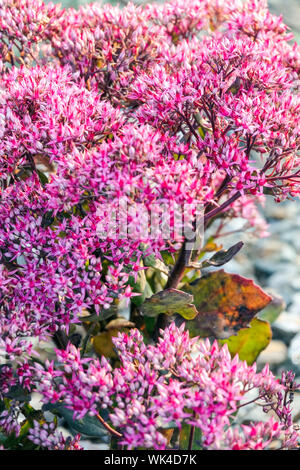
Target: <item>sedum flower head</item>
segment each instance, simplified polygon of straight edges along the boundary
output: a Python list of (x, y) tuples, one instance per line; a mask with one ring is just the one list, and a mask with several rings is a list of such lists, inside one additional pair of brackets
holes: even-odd
[[(217, 342), (201, 341), (196, 338), (190, 339), (183, 325), (179, 328), (172, 324), (161, 335), (157, 345), (145, 345), (139, 330), (131, 330), (129, 334), (121, 333), (113, 340), (121, 365), (113, 369), (105, 358), (94, 360), (81, 359), (79, 352), (71, 343), (65, 351), (57, 351), (58, 364), (55, 368), (50, 363), (45, 370), (40, 369), (37, 389), (43, 396), (45, 403), (61, 401), (74, 412), (76, 420), (88, 414), (98, 416), (102, 409), (108, 411), (111, 425), (121, 433), (120, 442), (130, 449), (140, 447), (163, 449), (167, 448), (167, 441), (162, 432), (163, 428), (176, 427), (181, 428), (184, 423), (195, 426), (202, 431), (202, 448), (213, 449), (266, 449), (275, 438), (281, 439), (283, 448), (294, 447), (299, 435), (291, 420), (292, 407), (281, 409), (282, 396), (289, 390), (286, 380), (279, 380), (265, 367), (261, 372), (257, 372), (256, 365), (249, 366), (237, 357), (231, 358), (227, 345), (219, 346)], [(257, 399), (265, 401), (264, 411), (276, 410), (277, 420), (272, 417), (265, 422), (252, 423), (248, 426), (239, 426), (234, 423), (236, 413), (249, 399), (249, 392), (257, 392)]]

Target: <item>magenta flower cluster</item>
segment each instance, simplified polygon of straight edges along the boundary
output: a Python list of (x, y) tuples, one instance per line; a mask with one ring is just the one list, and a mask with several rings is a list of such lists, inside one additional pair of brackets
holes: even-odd
[[(238, 356), (232, 359), (226, 345), (220, 347), (217, 342), (211, 343), (207, 340), (199, 342), (198, 338), (190, 339), (188, 332), (184, 331), (184, 324), (179, 328), (173, 324), (162, 332), (157, 345), (145, 345), (141, 333), (137, 330), (133, 330), (128, 334), (120, 334), (114, 341), (121, 364), (112, 370), (110, 363), (104, 358), (100, 360), (82, 359), (79, 350), (70, 343), (65, 351), (56, 350), (58, 363), (47, 363), (45, 368), (36, 368), (38, 381), (38, 391), (42, 394), (44, 403), (64, 403), (66, 407), (74, 411), (74, 418), (81, 419), (87, 414), (98, 416), (101, 421), (101, 411), (109, 411), (109, 420), (106, 424), (107, 428), (118, 436), (121, 445), (125, 445), (128, 449), (141, 448), (166, 449), (167, 441), (162, 430), (171, 427), (181, 428), (185, 423), (201, 429), (201, 446), (207, 449), (265, 449), (275, 438), (282, 439), (282, 448), (297, 447), (298, 431), (292, 424), (291, 409), (284, 397), (297, 387), (292, 374), (280, 381), (270, 372), (267, 365), (261, 372), (256, 372), (256, 365), (250, 366), (239, 360)], [(246, 404), (249, 393), (256, 391), (255, 399), (264, 403), (265, 412), (273, 410), (279, 419), (269, 418), (267, 421), (240, 427), (233, 423), (237, 410)]]

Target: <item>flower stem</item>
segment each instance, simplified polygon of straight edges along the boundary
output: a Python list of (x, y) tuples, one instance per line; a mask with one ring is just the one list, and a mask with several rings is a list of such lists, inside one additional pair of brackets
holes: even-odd
[(191, 425), (189, 438), (188, 449), (188, 450), (192, 450), (194, 437), (195, 433), (195, 426)]
[[(186, 239), (183, 243), (182, 247), (176, 262), (166, 284), (165, 289), (174, 288), (176, 289), (182, 278), (183, 278), (186, 267), (190, 264), (193, 249), (186, 247), (192, 242)], [(226, 201), (222, 204), (214, 209), (210, 210), (207, 214), (204, 215), (204, 227), (211, 218), (217, 215), (222, 212), (236, 200), (241, 196), (241, 193), (238, 191)], [(164, 329), (174, 320), (173, 316), (168, 316), (164, 314), (160, 314), (157, 319), (155, 330), (153, 336), (153, 337), (157, 341), (159, 329)]]
[(111, 434), (116, 437), (121, 438), (122, 436), (122, 434), (112, 428), (100, 415), (99, 413), (98, 415), (96, 415), (97, 418), (106, 430)]

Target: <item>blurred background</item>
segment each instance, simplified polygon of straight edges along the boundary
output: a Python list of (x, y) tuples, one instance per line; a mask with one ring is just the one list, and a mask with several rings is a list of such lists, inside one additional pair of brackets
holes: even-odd
[[(272, 13), (279, 15), (283, 15), (286, 24), (289, 25), (293, 30), (296, 38), (300, 43), (300, 0), (268, 0), (269, 8)], [(91, 0), (50, 0), (54, 3), (62, 4), (65, 7), (73, 7), (78, 8), (78, 6), (91, 3)], [(109, 1), (105, 0), (101, 3), (109, 3), (115, 5), (121, 2), (120, 0), (113, 0)], [(131, 0), (132, 2), (137, 4), (148, 3), (147, 0)], [(127, 0), (122, 0), (123, 5), (126, 1)], [(158, 0), (158, 2), (162, 2), (164, 0)]]
[[(225, 249), (240, 240), (246, 241), (244, 249), (226, 266), (226, 271), (234, 272), (253, 279), (266, 290), (276, 295), (282, 296), (284, 305), (283, 311), (272, 326), (273, 338), (267, 349), (259, 356), (258, 363), (261, 368), (267, 361), (271, 366), (274, 372), (278, 374), (285, 369), (293, 369), (296, 373), (300, 383), (300, 201), (287, 201), (277, 205), (271, 198), (267, 198), (265, 206), (261, 210), (269, 225), (269, 237), (259, 239), (251, 237), (244, 233), (225, 238), (222, 242)], [(300, 45), (300, 0), (269, 0), (269, 9), (274, 14), (283, 16), (285, 22), (293, 32), (296, 40)], [(66, 7), (73, 7), (77, 8), (81, 5), (91, 3), (91, 1), (81, 0), (51, 0), (55, 3), (59, 3)], [(262, 418), (250, 414), (257, 412), (253, 410), (247, 410), (247, 418)], [(109, 2), (103, 0), (103, 3), (126, 4), (126, 0), (119, 1), (113, 0)], [(296, 398), (295, 409), (300, 410), (300, 393)], [(146, 3), (148, 0), (133, 0), (133, 3), (139, 4)], [(296, 419), (300, 420), (300, 412)]]
[[(283, 15), (286, 24), (292, 28), (294, 32), (296, 38), (300, 43), (300, 0), (268, 0), (269, 8), (272, 13), (279, 15)], [(81, 5), (91, 3), (91, 0), (50, 0), (54, 3), (62, 4), (65, 7), (72, 7), (77, 8)], [(112, 0), (108, 1), (106, 0), (101, 3), (109, 3), (115, 5), (119, 3), (127, 3), (126, 0)], [(146, 0), (130, 0), (135, 4), (150, 3)], [(164, 0), (158, 0), (158, 2), (162, 2)], [(46, 0), (47, 4), (49, 0)]]

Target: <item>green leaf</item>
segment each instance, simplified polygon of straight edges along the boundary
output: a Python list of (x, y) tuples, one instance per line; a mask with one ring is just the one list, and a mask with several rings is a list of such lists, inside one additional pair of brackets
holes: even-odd
[(26, 420), (24, 424), (22, 425), (19, 436), (22, 437), (27, 435), (32, 426), (32, 422), (31, 424), (30, 420)]
[(46, 228), (52, 225), (52, 224), (55, 220), (55, 217), (53, 215), (53, 211), (51, 210), (43, 214), (42, 220), (41, 222), (41, 226), (42, 228)]
[(129, 283), (135, 293), (139, 293), (142, 295), (132, 297), (131, 299), (132, 303), (139, 307), (142, 304), (146, 298), (150, 297), (153, 293), (153, 292), (146, 278), (145, 271), (146, 270), (140, 270), (137, 276), (137, 280), (135, 281), (132, 275), (129, 278)]
[(196, 122), (197, 122), (199, 126), (198, 128), (198, 132), (201, 138), (204, 139), (206, 134), (208, 130), (208, 128), (204, 127), (203, 122), (202, 124), (201, 114), (202, 113), (198, 112), (194, 115)]
[(146, 333), (151, 337), (152, 337), (155, 329), (156, 322), (156, 318), (152, 317), (154, 318), (149, 317), (145, 317), (144, 320), (145, 327), (146, 329)]
[[(146, 281), (145, 287), (143, 291), (140, 296), (135, 296), (131, 298), (131, 302), (138, 307), (148, 298), (153, 294), (153, 292), (149, 283)], [(135, 289), (134, 292), (136, 292)]]
[(163, 261), (157, 258), (153, 255), (153, 254), (143, 258), (144, 262), (144, 264), (146, 267), (150, 267), (163, 273), (167, 275), (168, 277), (169, 273), (169, 269), (168, 268)]
[(8, 393), (5, 395), (7, 398), (16, 400), (20, 402), (30, 402), (31, 398), (31, 395), (24, 390), (23, 388), (18, 385), (11, 387)]
[(234, 95), (236, 95), (240, 89), (241, 85), (241, 79), (240, 77), (236, 77), (235, 81), (234, 81), (226, 91), (226, 92), (230, 92)]
[[(189, 443), (191, 430), (191, 425), (189, 425), (185, 423), (183, 423), (180, 431), (179, 438), (179, 448), (182, 450), (189, 450)], [(190, 450), (201, 450), (202, 448), (202, 434), (200, 429), (196, 427), (195, 427), (192, 447)]]
[[(81, 419), (73, 419), (74, 411), (69, 409), (65, 407), (63, 403), (56, 403), (54, 404), (47, 404), (42, 407), (43, 411), (50, 411), (54, 414), (57, 414), (65, 419), (72, 430), (85, 436), (92, 438), (102, 438), (108, 434), (99, 421), (96, 416), (91, 416), (87, 415)], [(103, 418), (107, 420), (107, 415)]]
[(193, 300), (193, 296), (182, 291), (176, 289), (170, 288), (171, 289), (166, 289), (155, 294), (143, 303), (140, 308), (141, 312), (146, 316), (151, 317), (155, 317), (162, 313), (170, 316), (176, 313), (180, 315), (187, 320), (195, 318), (198, 312), (197, 311), (195, 305), (192, 304)]
[(41, 185), (44, 186), (49, 182), (47, 177), (42, 171), (37, 169), (37, 171), (36, 169)]
[(207, 131), (205, 129), (201, 124), (198, 128), (198, 132), (201, 138), (204, 139)]
[(240, 251), (244, 244), (242, 241), (240, 241), (228, 249), (226, 250), (221, 250), (214, 254), (210, 259), (205, 261), (202, 263), (201, 268), (209, 267), (210, 266), (221, 266), (227, 263)]
[(256, 360), (258, 356), (270, 343), (272, 336), (272, 331), (269, 323), (255, 317), (250, 324), (250, 327), (245, 329), (241, 329), (236, 336), (232, 336), (225, 340), (220, 341), (221, 344), (227, 344), (231, 355), (233, 358), (237, 353), (241, 360), (245, 360), (249, 366)]

